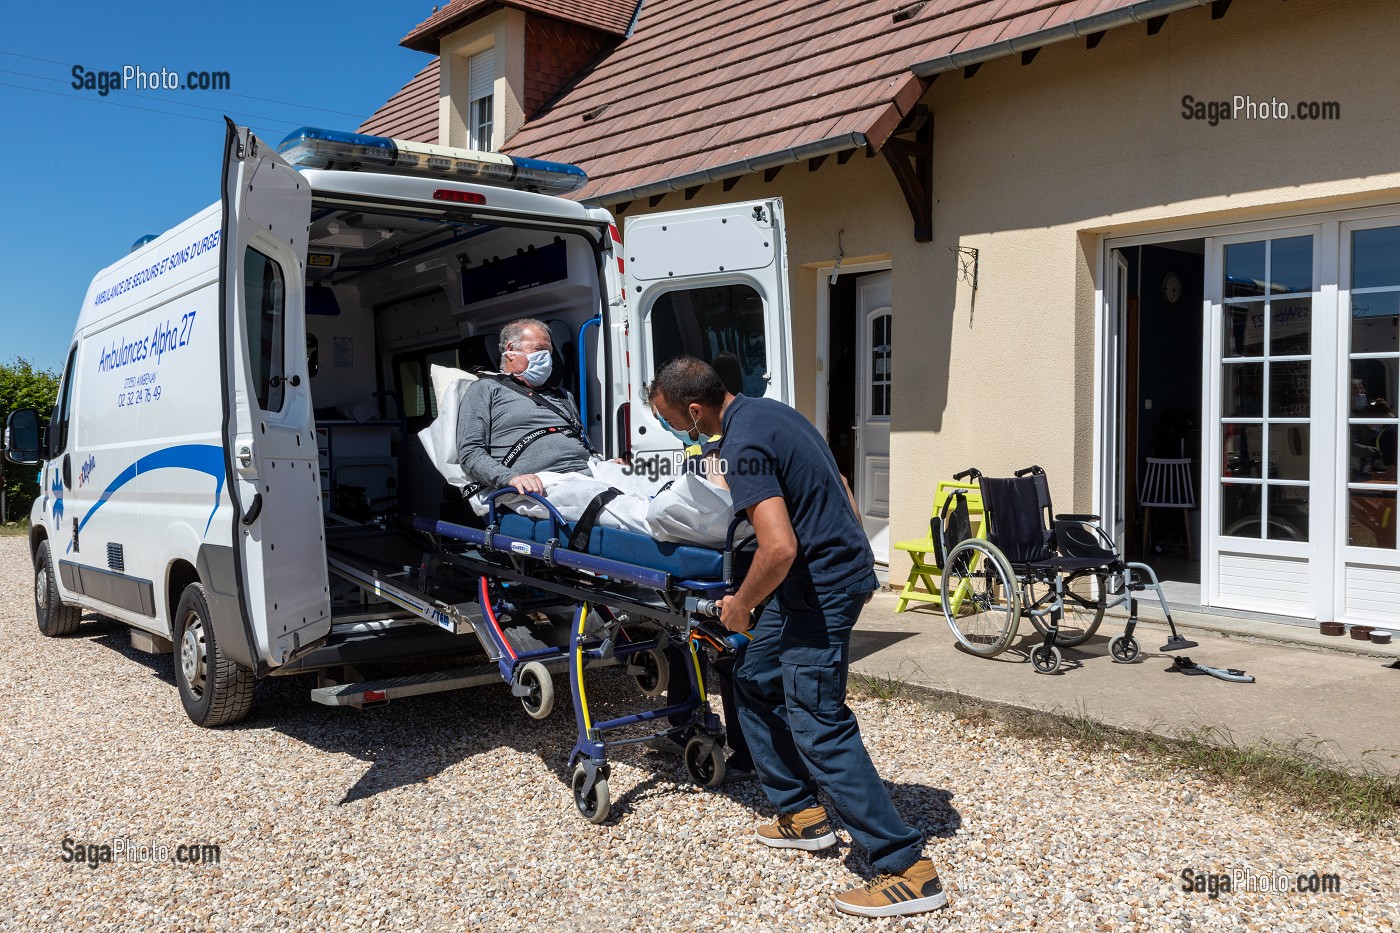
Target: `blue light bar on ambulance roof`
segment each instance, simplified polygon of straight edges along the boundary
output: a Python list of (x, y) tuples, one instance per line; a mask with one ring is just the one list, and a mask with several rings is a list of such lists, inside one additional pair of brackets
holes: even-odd
[(279, 153), (295, 167), (419, 175), (441, 179), (494, 185), (563, 195), (579, 190), (588, 182), (586, 172), (574, 165), (428, 144), (377, 136), (304, 127), (291, 132), (278, 147)]

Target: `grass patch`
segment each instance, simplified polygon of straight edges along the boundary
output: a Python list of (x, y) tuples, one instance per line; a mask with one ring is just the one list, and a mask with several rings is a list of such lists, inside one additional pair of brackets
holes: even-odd
[[(1266, 799), (1284, 807), (1309, 810), (1343, 826), (1363, 830), (1395, 829), (1400, 811), (1400, 778), (1368, 763), (1355, 770), (1342, 766), (1325, 756), (1325, 741), (1302, 740), (1288, 744), (1262, 740), (1241, 746), (1227, 730), (1216, 727), (1184, 729), (1169, 736), (1117, 728), (1092, 719), (1083, 708), (1072, 712), (1041, 712), (973, 700), (959, 694), (905, 685), (894, 695), (915, 700), (926, 707), (951, 713), (957, 720), (970, 724), (992, 724), (1018, 739), (1064, 741), (1081, 750), (1124, 753), (1159, 771), (1186, 770), (1233, 788), (1244, 795)], [(880, 688), (888, 695), (893, 688), (883, 682)], [(859, 693), (865, 682), (857, 682), (852, 687)], [(865, 695), (887, 699), (871, 690)]]
[(23, 521), (0, 525), (0, 537), (14, 537), (27, 536), (29, 531), (29, 527), (27, 519)]

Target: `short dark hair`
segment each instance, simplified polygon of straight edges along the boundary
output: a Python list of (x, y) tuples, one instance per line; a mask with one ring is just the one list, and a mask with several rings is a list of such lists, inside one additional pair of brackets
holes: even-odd
[(701, 359), (691, 356), (679, 356), (664, 364), (647, 387), (645, 401), (652, 404), (657, 394), (662, 394), (670, 403), (685, 407), (695, 403), (712, 408), (722, 406), (727, 393), (726, 387), (715, 369)]

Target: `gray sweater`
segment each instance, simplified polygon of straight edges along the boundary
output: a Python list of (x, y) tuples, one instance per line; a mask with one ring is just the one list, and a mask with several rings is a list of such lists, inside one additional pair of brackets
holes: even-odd
[[(548, 409), (490, 377), (483, 377), (469, 386), (460, 404), (457, 429), (458, 461), (471, 479), (493, 489), (506, 485), (507, 480), (519, 474), (543, 471), (566, 472), (588, 472), (589, 452), (581, 441), (561, 433), (545, 435), (532, 442), (510, 468), (503, 466), (501, 461), (520, 438), (537, 428), (566, 426), (566, 422)], [(550, 402), (577, 420), (577, 409), (572, 396), (566, 390), (545, 394)]]

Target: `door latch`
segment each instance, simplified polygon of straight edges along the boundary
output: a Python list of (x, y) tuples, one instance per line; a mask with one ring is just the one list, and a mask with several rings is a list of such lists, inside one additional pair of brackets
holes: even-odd
[(236, 456), (242, 469), (251, 469), (253, 462), (252, 448), (248, 445), (242, 445), (239, 448)]

